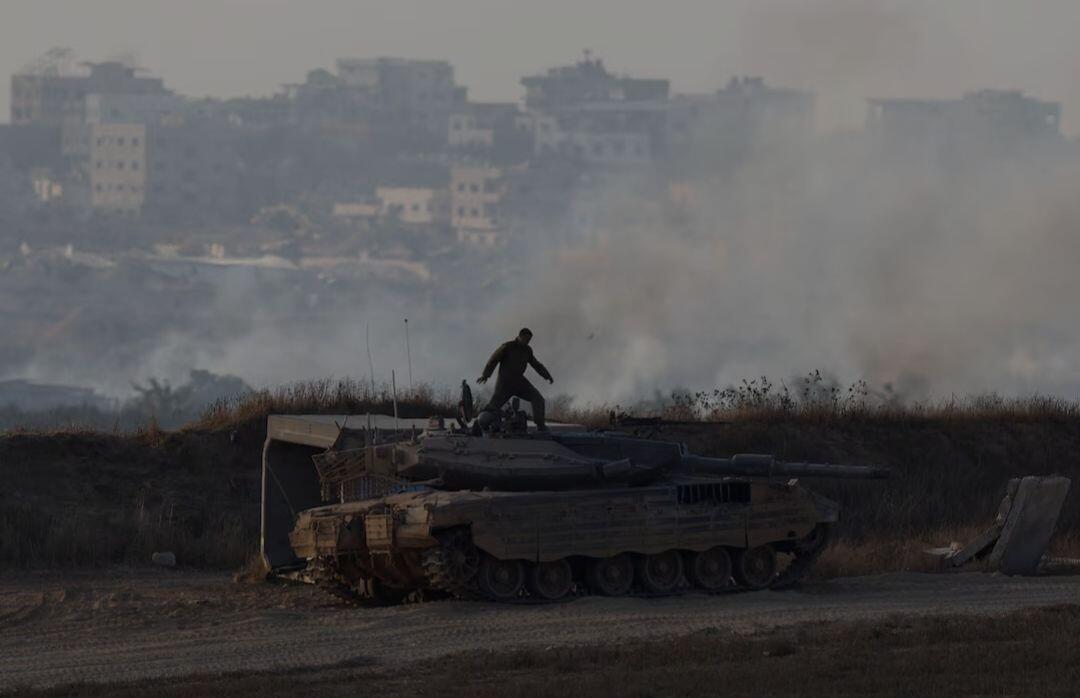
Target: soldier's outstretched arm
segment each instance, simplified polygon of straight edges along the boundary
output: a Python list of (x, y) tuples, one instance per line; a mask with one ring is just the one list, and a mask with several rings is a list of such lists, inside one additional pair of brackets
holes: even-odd
[(539, 375), (550, 383), (553, 383), (553, 379), (547, 368), (532, 355), (529, 359), (529, 363)]
[(505, 345), (500, 345), (491, 356), (485, 366), (478, 382), (483, 384), (491, 376), (495, 369), (502, 360), (505, 349)]

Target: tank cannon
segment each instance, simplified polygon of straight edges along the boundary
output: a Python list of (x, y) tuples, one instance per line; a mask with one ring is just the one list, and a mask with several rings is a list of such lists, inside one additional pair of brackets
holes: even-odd
[(692, 473), (734, 477), (763, 477), (772, 479), (791, 478), (885, 479), (890, 477), (890, 471), (887, 467), (872, 465), (844, 465), (778, 461), (773, 455), (757, 454), (738, 454), (728, 458), (714, 458), (698, 456), (684, 456), (682, 462)]

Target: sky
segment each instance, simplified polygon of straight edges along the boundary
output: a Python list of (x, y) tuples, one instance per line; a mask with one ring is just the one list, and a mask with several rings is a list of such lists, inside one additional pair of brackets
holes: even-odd
[[(332, 66), (335, 57), (388, 55), (451, 60), (474, 100), (513, 100), (521, 97), (520, 76), (577, 60), (586, 48), (602, 58), (612, 70), (637, 76), (671, 78), (675, 92), (701, 92), (721, 86), (733, 75), (763, 75), (772, 84), (811, 89), (819, 94), (819, 123), (823, 128), (858, 126), (864, 117), (864, 97), (949, 97), (983, 87), (1023, 89), (1039, 98), (1064, 102), (1064, 130), (1080, 133), (1080, 44), (1073, 35), (1080, 22), (1080, 3), (1066, 0), (905, 0), (672, 0), (662, 3), (633, 0), (378, 0), (0, 0), (0, 74), (10, 75), (53, 46), (69, 46), (81, 61), (130, 56), (176, 91), (195, 96), (269, 95), (283, 83), (301, 81), (308, 69)], [(8, 89), (0, 90), (0, 119), (8, 120)]]

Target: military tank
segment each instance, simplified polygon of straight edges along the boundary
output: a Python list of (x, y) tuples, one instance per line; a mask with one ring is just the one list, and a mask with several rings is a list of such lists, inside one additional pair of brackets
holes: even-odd
[(556, 427), (548, 432), (530, 431), (514, 404), (502, 420), (451, 427), (438, 418), (423, 426), (366, 422), (359, 428), (321, 422), (318, 438), (300, 428), (271, 425), (264, 462), (263, 552), (271, 569), (294, 572), (347, 600), (391, 604), (417, 593), (510, 602), (549, 602), (580, 595), (670, 594), (691, 588), (708, 591), (779, 589), (797, 583), (824, 549), (840, 511), (835, 503), (801, 485), (801, 478), (877, 478), (889, 475), (882, 467), (782, 462), (768, 455), (742, 454), (723, 459), (691, 455), (683, 444), (639, 437), (616, 430), (592, 431)]

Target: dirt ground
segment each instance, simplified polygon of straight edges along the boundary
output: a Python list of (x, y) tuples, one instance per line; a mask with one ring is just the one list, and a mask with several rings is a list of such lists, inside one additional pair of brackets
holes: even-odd
[(233, 583), (227, 574), (171, 570), (118, 568), (93, 572), (4, 573), (0, 579), (0, 688), (53, 686), (81, 682), (115, 682), (231, 672), (277, 672), (335, 666), (395, 667), (459, 652), (599, 646), (631, 641), (683, 638), (692, 633), (757, 634), (797, 624), (943, 615), (994, 616), (1022, 609), (1080, 603), (1080, 576), (1014, 578), (976, 573), (944, 575), (905, 573), (814, 582), (794, 591), (703, 595), (694, 593), (659, 599), (590, 597), (553, 605), (505, 606), (473, 602), (442, 601), (387, 608), (346, 608), (307, 586)]

